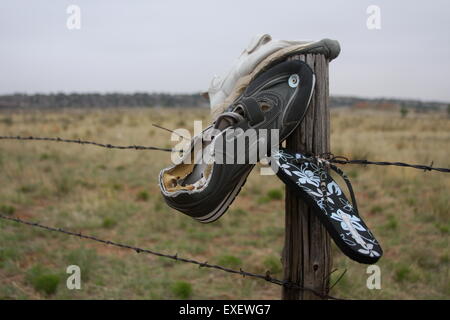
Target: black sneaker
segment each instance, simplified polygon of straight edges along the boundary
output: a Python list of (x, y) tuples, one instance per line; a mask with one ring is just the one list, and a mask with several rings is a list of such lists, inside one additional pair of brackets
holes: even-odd
[[(252, 81), (242, 95), (223, 113), (219, 115), (215, 122), (200, 135), (193, 138), (190, 148), (183, 158), (183, 162), (162, 170), (159, 177), (159, 183), (162, 194), (168, 205), (204, 223), (215, 221), (224, 214), (239, 192), (255, 164), (261, 157), (270, 155), (273, 146), (278, 150), (278, 146), (298, 125), (305, 115), (313, 90), (315, 82), (314, 74), (307, 64), (297, 59), (280, 63), (263, 72)], [(195, 161), (199, 159), (208, 159), (208, 161)]]

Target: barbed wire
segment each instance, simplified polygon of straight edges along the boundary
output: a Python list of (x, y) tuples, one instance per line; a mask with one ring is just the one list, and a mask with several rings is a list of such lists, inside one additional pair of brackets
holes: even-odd
[[(339, 282), (340, 278), (329, 288), (325, 294), (311, 288), (301, 286), (295, 283), (271, 277), (269, 270), (265, 275), (253, 273), (245, 271), (241, 268), (237, 270), (206, 262), (201, 262), (193, 259), (178, 257), (178, 254), (173, 255), (162, 253), (109, 240), (105, 240), (97, 237), (67, 230), (61, 228), (57, 228), (44, 225), (37, 222), (32, 222), (15, 217), (11, 217), (0, 214), (0, 219), (11, 221), (25, 225), (43, 229), (49, 231), (57, 232), (68, 235), (78, 237), (82, 239), (90, 240), (117, 247), (132, 250), (138, 253), (145, 253), (187, 263), (195, 264), (202, 268), (210, 268), (233, 274), (238, 274), (244, 277), (250, 277), (264, 280), (271, 283), (285, 287), (304, 291), (308, 291), (323, 299), (342, 300), (339, 298), (329, 295), (329, 291)], [(74, 143), (84, 145), (91, 145), (111, 149), (153, 150), (171, 152), (178, 151), (168, 148), (162, 148), (150, 146), (141, 146), (137, 145), (121, 146), (77, 139), (65, 139), (57, 137), (14, 136), (0, 136), (0, 140), (20, 140), (43, 141)], [(165, 128), (155, 125), (154, 126), (165, 130)], [(171, 132), (173, 130), (166, 130)], [(180, 137), (187, 139), (183, 136)]]
[[(316, 155), (308, 154), (307, 156), (318, 158), (333, 163), (345, 165), (346, 164), (369, 165), (406, 167), (426, 171), (435, 171), (443, 173), (450, 173), (450, 168), (433, 167), (434, 162), (432, 161), (430, 165), (410, 164), (402, 162), (372, 161), (361, 159), (356, 160), (356, 159), (351, 160), (343, 156), (336, 156), (331, 153), (323, 153), (325, 154)], [(105, 148), (112, 149), (149, 150), (171, 152), (183, 152), (183, 150), (177, 150), (170, 148), (166, 148), (150, 146), (131, 145), (125, 146), (113, 145), (78, 139), (65, 139), (57, 137), (45, 137), (23, 136), (0, 136), (0, 140), (23, 140), (46, 141), (57, 142), (74, 143), (84, 145), (92, 145)], [(173, 130), (167, 129), (157, 125), (152, 125), (158, 128), (173, 132)], [(180, 135), (181, 138), (188, 139), (185, 137)]]
[[(97, 237), (67, 230), (48, 226), (35, 222), (24, 220), (20, 218), (7, 216), (0, 214), (1, 219), (10, 221), (46, 230), (60, 233), (117, 247), (134, 251), (137, 253), (144, 253), (166, 258), (178, 261), (197, 265), (201, 268), (210, 268), (233, 274), (238, 274), (244, 277), (248, 277), (261, 279), (274, 284), (303, 291), (308, 291), (323, 299), (329, 299), (338, 300), (340, 299), (329, 295), (329, 291), (341, 280), (347, 270), (343, 272), (325, 294), (311, 288), (305, 287), (289, 281), (273, 278), (268, 270), (265, 275), (253, 273), (245, 271), (241, 268), (237, 270), (206, 262), (201, 262), (193, 259), (178, 257), (178, 254), (172, 255), (129, 245), (109, 240), (105, 240)], [(308, 154), (307, 157), (312, 160), (320, 160), (326, 162), (338, 164), (376, 165), (381, 166), (392, 166), (405, 167), (428, 171), (435, 171), (445, 173), (450, 173), (450, 169), (433, 167), (433, 161), (429, 166), (425, 165), (411, 164), (400, 162), (374, 161), (364, 160), (351, 160), (342, 156), (336, 156), (330, 152), (318, 155)], [(78, 139), (65, 139), (57, 137), (12, 136), (0, 136), (0, 140), (45, 141), (70, 143), (74, 143), (82, 145), (92, 145), (109, 149), (136, 150), (149, 150), (169, 152), (181, 152), (178, 150), (151, 146), (129, 145), (125, 146), (108, 144)], [(155, 124), (152, 125), (156, 127), (171, 132), (175, 132)], [(178, 135), (184, 139), (188, 138)]]
[(59, 142), (70, 143), (74, 143), (84, 145), (92, 145), (105, 148), (112, 149), (119, 149), (126, 150), (124, 149), (145, 150), (152, 150), (170, 152), (176, 152), (176, 150), (169, 148), (165, 148), (150, 146), (131, 145), (125, 146), (116, 145), (100, 143), (96, 142), (83, 140), (79, 139), (64, 139), (57, 137), (45, 137), (23, 136), (0, 136), (0, 140), (23, 140), (46, 141)]
[[(201, 268), (207, 268), (214, 269), (233, 274), (237, 274), (246, 277), (261, 279), (274, 284), (285, 287), (304, 291), (308, 291), (316, 295), (322, 299), (343, 300), (343, 299), (328, 295), (331, 288), (327, 290), (328, 292), (324, 294), (314, 289), (296, 284), (296, 283), (278, 279), (271, 276), (268, 270), (265, 275), (244, 271), (241, 267), (239, 270), (233, 269), (215, 264), (211, 264), (207, 262), (202, 262), (188, 258), (179, 257), (178, 254), (172, 255), (159, 252), (109, 240), (105, 240), (97, 237), (67, 230), (60, 228), (53, 227), (15, 217), (12, 217), (0, 214), (0, 219), (10, 221), (29, 226), (76, 237), (97, 242), (104, 244), (134, 251), (137, 253), (145, 253), (178, 261), (197, 265)], [(339, 278), (333, 286), (334, 287), (341, 278)]]
[(350, 160), (345, 157), (339, 156), (335, 156), (327, 161), (338, 164), (350, 164), (367, 165), (390, 166), (406, 167), (411, 168), (417, 169), (425, 171), (435, 171), (445, 173), (450, 173), (450, 168), (445, 168), (433, 167), (434, 162), (433, 161), (428, 165), (410, 164), (402, 162), (394, 162), (380, 161), (358, 160)]
[[(329, 289), (325, 294), (319, 292), (311, 288), (301, 286), (295, 283), (271, 277), (269, 270), (265, 275), (253, 273), (245, 271), (241, 268), (237, 270), (206, 262), (201, 262), (193, 259), (178, 257), (178, 254), (172, 255), (159, 252), (99, 238), (92, 236), (52, 227), (14, 217), (10, 217), (0, 214), (1, 219), (15, 222), (47, 230), (98, 242), (120, 248), (132, 250), (138, 253), (145, 253), (187, 263), (195, 264), (202, 268), (209, 268), (219, 270), (225, 272), (264, 280), (274, 284), (303, 291), (309, 291), (323, 299), (331, 299), (335, 300), (339, 299), (328, 294), (331, 289), (341, 280), (346, 271), (344, 271), (341, 275)], [(445, 173), (450, 173), (450, 168), (443, 168), (433, 167), (433, 162), (429, 165), (412, 164), (401, 162), (373, 161), (362, 159), (351, 159), (341, 156), (336, 156), (331, 153), (325, 153), (318, 155), (308, 154), (307, 157), (312, 160), (320, 160), (326, 162), (338, 164), (376, 165), (381, 166), (392, 166), (405, 167), (428, 171), (435, 171)], [(92, 145), (109, 149), (136, 150), (151, 150), (169, 152), (180, 152), (177, 150), (151, 146), (129, 145), (128, 146), (107, 144), (77, 139), (65, 139), (57, 137), (12, 136), (0, 136), (0, 140), (20, 140), (43, 141), (74, 143), (84, 145)], [(152, 125), (158, 128), (171, 132), (173, 131), (157, 125)], [(180, 135), (184, 139), (188, 138)]]

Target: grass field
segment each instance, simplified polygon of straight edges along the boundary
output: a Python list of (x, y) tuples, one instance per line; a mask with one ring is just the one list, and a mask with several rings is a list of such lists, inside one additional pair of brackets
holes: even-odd
[[(89, 146), (41, 142), (0, 141), (0, 213), (38, 221), (46, 224), (151, 249), (258, 273), (270, 270), (275, 277), (282, 277), (280, 260), (284, 231), (284, 187), (275, 176), (260, 176), (255, 169), (241, 193), (227, 214), (215, 223), (203, 225), (167, 207), (161, 197), (157, 183), (157, 176), (160, 169), (170, 164), (170, 155), (164, 152), (110, 150)], [(152, 256), (140, 255), (132, 252), (0, 220), (0, 299), (279, 299), (281, 288), (261, 280), (254, 280)], [(341, 270), (332, 274), (335, 279), (346, 267), (347, 273), (331, 293), (337, 297), (359, 299), (450, 299), (449, 257), (450, 207), (450, 175), (404, 168), (347, 166), (342, 168), (352, 179), (363, 217), (381, 243), (386, 255), (378, 263), (382, 273), (382, 290), (366, 289), (366, 266), (352, 262), (333, 246), (333, 267)], [(428, 164), (433, 160), (435, 166), (450, 167), (450, 118), (445, 114), (409, 114), (403, 118), (399, 112), (341, 109), (332, 112), (332, 152), (354, 158)], [(171, 128), (192, 128), (193, 119), (209, 119), (205, 110), (191, 109), (154, 109), (75, 110), (60, 112), (0, 113), (0, 135), (29, 135), (87, 139), (114, 144), (135, 144), (171, 147), (170, 134), (150, 126), (155, 123)], [(82, 290), (66, 289), (66, 267), (72, 264), (80, 265), (82, 273)]]

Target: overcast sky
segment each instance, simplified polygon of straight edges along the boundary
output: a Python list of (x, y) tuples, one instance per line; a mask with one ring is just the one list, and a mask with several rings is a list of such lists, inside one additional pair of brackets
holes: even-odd
[[(331, 94), (376, 97), (395, 97), (450, 101), (450, 35), (450, 1), (384, 1), (380, 0), (328, 1), (301, 1), (297, 0), (255, 1), (159, 1), (65, 0), (49, 1), (0, 0), (0, 94), (19, 92), (29, 93), (114, 91), (127, 92), (145, 91), (154, 92), (192, 92), (206, 90), (213, 75), (224, 73), (255, 34), (268, 33), (277, 39), (302, 40), (318, 40), (325, 37), (340, 40), (342, 53), (330, 66)], [(77, 4), (81, 10), (81, 30), (67, 30), (67, 6)], [(379, 5), (381, 12), (381, 30), (369, 30), (366, 25), (368, 5)]]

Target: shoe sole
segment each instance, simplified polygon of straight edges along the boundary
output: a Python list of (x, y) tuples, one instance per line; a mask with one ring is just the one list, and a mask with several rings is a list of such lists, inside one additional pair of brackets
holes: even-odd
[(228, 195), (220, 205), (211, 213), (201, 218), (194, 218), (198, 221), (204, 223), (209, 223), (213, 222), (217, 220), (226, 212), (237, 196), (246, 182), (248, 176), (253, 169), (254, 165), (252, 165), (247, 172), (243, 174), (242, 178), (239, 181), (234, 188)]

